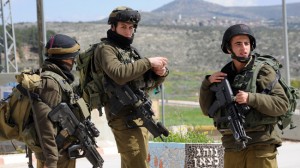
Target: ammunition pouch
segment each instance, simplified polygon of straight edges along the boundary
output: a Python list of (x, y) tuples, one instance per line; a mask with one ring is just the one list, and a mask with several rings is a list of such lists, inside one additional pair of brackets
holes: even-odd
[(100, 113), (101, 116), (102, 114), (102, 107), (105, 106), (105, 105), (108, 100), (107, 94), (105, 93), (101, 82), (102, 82), (103, 74), (101, 73), (97, 74), (93, 72), (92, 71), (93, 76), (92, 74), (94, 80), (91, 80), (86, 86), (83, 91), (83, 92), (82, 96), (86, 103), (87, 102), (89, 104), (89, 108), (90, 110), (97, 109)]

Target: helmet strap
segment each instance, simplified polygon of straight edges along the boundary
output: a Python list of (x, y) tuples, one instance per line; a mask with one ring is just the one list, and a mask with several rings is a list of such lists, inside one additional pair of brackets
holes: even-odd
[(237, 56), (230, 48), (231, 54), (231, 58), (236, 60), (241, 63), (247, 63), (250, 59), (251, 51), (248, 56), (249, 57), (244, 58), (246, 57), (241, 57)]

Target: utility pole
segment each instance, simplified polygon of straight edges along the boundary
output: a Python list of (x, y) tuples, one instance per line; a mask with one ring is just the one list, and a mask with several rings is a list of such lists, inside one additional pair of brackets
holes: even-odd
[(44, 61), (44, 49), (46, 42), (46, 35), (45, 26), (44, 17), (43, 4), (43, 0), (37, 0), (37, 18), (38, 36), (38, 46), (39, 62), (39, 66), (41, 67)]
[(162, 124), (165, 125), (165, 104), (164, 106), (165, 100), (165, 96), (164, 85), (162, 82), (161, 87), (161, 99), (162, 113)]
[(284, 35), (284, 49), (285, 53), (284, 58), (285, 62), (284, 60), (285, 79), (288, 86), (290, 86), (290, 79), (289, 62), (289, 58), (288, 41), (288, 36), (287, 27), (286, 10), (286, 5), (285, 0), (282, 0), (282, 11), (283, 19)]
[(16, 43), (15, 38), (14, 25), (12, 21), (11, 8), (10, 0), (4, 1), (5, 0), (0, 0), (1, 2), (0, 7), (1, 5), (0, 13), (1, 11), (1, 16), (3, 33), (0, 37), (0, 60), (2, 59), (2, 51), (4, 52), (5, 64), (3, 68), (2, 65), (2, 61), (0, 61), (0, 72), (3, 70), (7, 73), (13, 72), (16, 73), (18, 72), (18, 68), (16, 54)]

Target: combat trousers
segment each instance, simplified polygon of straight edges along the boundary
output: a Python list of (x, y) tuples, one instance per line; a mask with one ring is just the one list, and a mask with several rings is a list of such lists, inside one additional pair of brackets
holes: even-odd
[[(57, 168), (76, 168), (76, 161), (75, 159), (71, 159), (67, 158), (64, 156), (62, 158), (61, 156), (57, 163)], [(37, 159), (37, 168), (44, 168), (44, 161)]]
[(277, 149), (275, 145), (258, 145), (254, 146), (251, 146), (241, 151), (225, 151), (224, 158), (224, 168), (276, 168), (278, 167), (276, 157), (277, 153)]
[(142, 127), (138, 127), (130, 129), (128, 128), (124, 125), (124, 121), (119, 120), (115, 120), (109, 123), (110, 127), (111, 126), (115, 139), (117, 146), (119, 154), (120, 152), (121, 160), (121, 168), (147, 168), (149, 167), (148, 156), (148, 131), (146, 128)]

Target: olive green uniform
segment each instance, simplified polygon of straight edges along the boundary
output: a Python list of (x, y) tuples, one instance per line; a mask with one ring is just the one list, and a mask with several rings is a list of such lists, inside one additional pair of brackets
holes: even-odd
[[(43, 168), (43, 166), (47, 166), (47, 168), (75, 168), (75, 160), (70, 160), (68, 157), (66, 152), (62, 152), (62, 155), (59, 155), (56, 143), (55, 138), (57, 134), (57, 130), (52, 122), (48, 119), (48, 113), (57, 105), (62, 102), (70, 102), (70, 98), (67, 94), (63, 92), (61, 87), (56, 80), (50, 78), (46, 78), (42, 77), (41, 85), (36, 92), (40, 96), (41, 101), (34, 101), (33, 107), (35, 111), (36, 116), (40, 134), (43, 135), (39, 141), (42, 145), (37, 144), (37, 146), (33, 147), (29, 146), (34, 152), (37, 159), (37, 168)], [(61, 69), (54, 64), (46, 61), (43, 66), (42, 69), (46, 71), (51, 71), (61, 76), (65, 79), (68, 77), (63, 73)], [(41, 151), (41, 145), (45, 149)]]
[[(241, 167), (272, 168), (277, 167), (276, 155), (278, 146), (281, 146), (282, 141), (274, 128), (277, 120), (276, 116), (280, 116), (286, 112), (288, 108), (288, 100), (283, 89), (278, 82), (276, 83), (270, 94), (261, 94), (262, 90), (271, 82), (275, 80), (276, 74), (272, 67), (264, 65), (260, 70), (256, 84), (257, 84), (257, 93), (249, 93), (248, 102), (247, 104), (251, 107), (251, 111), (245, 115), (246, 124), (244, 124), (247, 136), (251, 137), (246, 144), (246, 148), (242, 150), (237, 144), (230, 130), (227, 128), (220, 126), (217, 127), (222, 135), (222, 144), (225, 149), (225, 165), (224, 163), (225, 168), (243, 168)], [(232, 62), (228, 63), (221, 71), (227, 74), (227, 77), (230, 84), (235, 95), (239, 90), (249, 91), (243, 86), (237, 87), (240, 75), (252, 70), (255, 57), (253, 55), (248, 64), (239, 72), (237, 72)], [(208, 110), (215, 99), (215, 93), (210, 90), (209, 88), (211, 84), (208, 79), (209, 76), (206, 76), (202, 83), (200, 90), (199, 102), (203, 113), (208, 116)], [(224, 112), (221, 108), (214, 119), (216, 122), (219, 116), (224, 116)], [(250, 79), (242, 79), (246, 81)]]
[[(95, 53), (94, 61), (95, 69), (97, 74), (101, 74), (105, 73), (107, 75), (118, 84), (122, 85), (128, 83), (132, 87), (137, 87), (147, 91), (157, 86), (164, 80), (164, 77), (160, 77), (158, 76), (154, 79), (148, 79), (145, 83), (144, 78), (144, 74), (151, 69), (151, 64), (147, 58), (140, 58), (137, 54), (132, 48), (123, 49), (119, 47), (115, 44), (108, 41), (104, 41), (105, 45), (100, 45), (96, 48)], [(122, 168), (135, 168), (133, 167), (143, 168), (148, 167), (147, 159), (148, 153), (148, 131), (143, 127), (127, 128), (126, 123), (127, 118), (132, 112), (129, 110), (120, 112), (120, 115), (116, 117), (111, 114), (109, 110), (110, 105), (108, 102), (105, 106), (105, 111), (108, 122), (108, 124), (111, 128), (114, 135), (118, 150), (121, 156), (121, 162)]]

